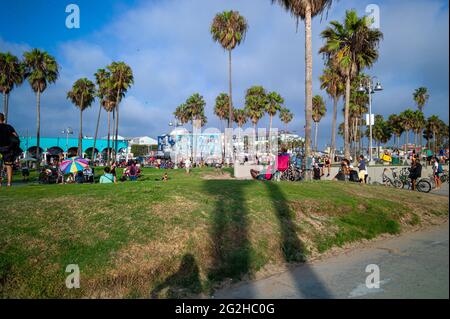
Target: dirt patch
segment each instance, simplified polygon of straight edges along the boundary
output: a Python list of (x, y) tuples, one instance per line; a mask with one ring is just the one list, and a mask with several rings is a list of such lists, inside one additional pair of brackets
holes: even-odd
[(222, 174), (217, 174), (219, 173), (213, 174), (207, 174), (202, 176), (202, 179), (207, 180), (231, 180), (235, 179), (230, 175), (230, 173), (225, 172)]

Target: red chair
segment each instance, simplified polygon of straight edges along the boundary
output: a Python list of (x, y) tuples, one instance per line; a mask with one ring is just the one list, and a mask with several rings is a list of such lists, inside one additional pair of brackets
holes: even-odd
[(289, 168), (290, 156), (288, 155), (278, 155), (277, 160), (277, 169), (279, 172), (283, 172), (287, 170)]

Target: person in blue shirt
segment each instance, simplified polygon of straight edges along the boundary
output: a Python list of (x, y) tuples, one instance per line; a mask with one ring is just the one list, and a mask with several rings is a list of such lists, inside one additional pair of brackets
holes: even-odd
[(100, 178), (100, 183), (114, 183), (116, 182), (115, 177), (112, 173), (111, 175), (111, 171), (109, 167), (105, 167), (104, 172), (104, 173)]

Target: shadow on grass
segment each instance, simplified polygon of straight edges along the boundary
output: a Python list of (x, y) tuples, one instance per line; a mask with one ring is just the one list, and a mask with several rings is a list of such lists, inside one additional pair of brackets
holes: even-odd
[(251, 273), (251, 247), (248, 235), (248, 212), (245, 206), (244, 188), (247, 182), (235, 181), (223, 181), (212, 180), (204, 182), (203, 187), (206, 192), (216, 198), (211, 216), (212, 220), (212, 225), (210, 231), (210, 236), (213, 247), (212, 256), (213, 259), (211, 267), (208, 273), (208, 279), (212, 282), (218, 282), (227, 278), (238, 279), (242, 279), (242, 276)]
[[(209, 180), (203, 182), (203, 190), (215, 201), (211, 215), (210, 237), (212, 248), (212, 260), (210, 268), (207, 272), (208, 280), (212, 284), (221, 282), (228, 278), (240, 280), (246, 275), (251, 276), (254, 270), (255, 254), (249, 239), (249, 224), (248, 209), (245, 204), (245, 187), (255, 181), (227, 181)], [(304, 245), (298, 237), (298, 227), (295, 222), (287, 200), (279, 185), (271, 182), (264, 182), (267, 197), (271, 203), (281, 231), (281, 242), (280, 249), (286, 263), (305, 263), (290, 272), (295, 285), (294, 297), (313, 298), (332, 298), (325, 286), (306, 262), (307, 253)], [(184, 268), (180, 266), (180, 270), (169, 278), (152, 292), (152, 297), (163, 289), (174, 286), (173, 282), (192, 293), (201, 291), (201, 285), (198, 274), (198, 269), (193, 256), (189, 254), (190, 264), (195, 264), (195, 269), (190, 271), (196, 279), (183, 280)], [(255, 284), (251, 283), (245, 288), (245, 292), (232, 296), (247, 299), (262, 297), (255, 288)], [(171, 295), (169, 290), (167, 297), (176, 299), (176, 295)]]
[(167, 290), (164, 297), (169, 298), (180, 298), (185, 297), (191, 294), (199, 294), (202, 290), (199, 272), (199, 268), (194, 256), (190, 254), (183, 255), (183, 257), (177, 272), (169, 277), (162, 283), (155, 287), (151, 293), (151, 298), (155, 299), (161, 297), (161, 293), (165, 290)]
[(307, 252), (305, 246), (298, 237), (298, 227), (294, 222), (292, 213), (287, 203), (286, 198), (281, 190), (279, 185), (273, 182), (266, 182), (265, 184), (278, 220), (281, 232), (281, 249), (286, 263), (295, 263), (302, 262), (303, 264), (299, 267), (290, 271), (292, 279), (295, 281), (296, 288), (299, 294), (304, 298), (330, 298), (332, 297), (324, 285), (311, 268), (306, 262)]

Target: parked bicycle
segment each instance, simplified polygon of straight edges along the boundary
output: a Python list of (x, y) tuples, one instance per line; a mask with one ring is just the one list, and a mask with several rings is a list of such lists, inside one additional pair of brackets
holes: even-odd
[(283, 172), (282, 173), (280, 177), (281, 180), (290, 181), (300, 181), (304, 179), (304, 172), (293, 164), (291, 164), (288, 169)]
[[(392, 186), (396, 188), (403, 188), (404, 184), (397, 173), (397, 169), (395, 168), (389, 168), (391, 169), (385, 168), (382, 175), (383, 183), (384, 185), (388, 186)], [(389, 177), (386, 173), (389, 169), (392, 173), (392, 178)]]
[[(432, 186), (430, 182), (426, 179), (425, 178), (421, 178), (416, 181), (416, 183), (415, 187), (418, 192), (428, 193), (432, 190)], [(408, 189), (411, 190), (412, 186), (412, 182), (410, 178), (408, 178), (404, 184), (404, 186), (403, 187)]]

